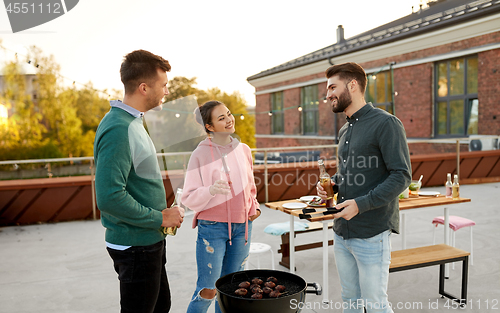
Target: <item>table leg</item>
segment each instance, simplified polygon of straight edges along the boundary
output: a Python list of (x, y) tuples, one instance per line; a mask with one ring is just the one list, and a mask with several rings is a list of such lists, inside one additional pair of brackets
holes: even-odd
[[(444, 209), (444, 242), (446, 245), (450, 245), (450, 241), (449, 234), (450, 234), (449, 229), (449, 210), (446, 206)], [(449, 278), (449, 263), (448, 263), (446, 264), (445, 265), (445, 278)]]
[(402, 246), (402, 250), (406, 249), (406, 224), (405, 213), (401, 213), (401, 230)]
[(329, 247), (328, 240), (328, 220), (322, 222), (323, 224), (323, 303), (328, 303), (328, 297), (329, 275), (328, 254), (328, 245)]
[(290, 233), (289, 231), (290, 236), (289, 240), (290, 242), (289, 246), (290, 260), (290, 273), (295, 273), (295, 245), (294, 240), (295, 242), (294, 225), (294, 216), (292, 215), (290, 215)]

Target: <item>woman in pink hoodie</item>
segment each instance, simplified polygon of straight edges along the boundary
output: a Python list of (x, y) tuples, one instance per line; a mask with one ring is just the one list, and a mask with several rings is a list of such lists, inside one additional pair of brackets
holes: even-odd
[[(209, 136), (197, 146), (190, 159), (186, 175), (181, 202), (195, 212), (193, 220), (193, 228), (198, 227), (198, 233), (196, 253), (198, 274), (197, 286), (190, 303), (187, 312), (194, 313), (206, 312), (216, 295), (215, 284), (217, 279), (227, 274), (242, 270), (249, 254), (252, 221), (260, 215), (259, 205), (256, 199), (256, 188), (253, 173), (253, 163), (250, 148), (231, 136), (235, 131), (235, 120), (229, 109), (220, 101), (208, 101), (195, 110), (197, 122), (203, 125)], [(216, 313), (221, 311), (216, 302)]]

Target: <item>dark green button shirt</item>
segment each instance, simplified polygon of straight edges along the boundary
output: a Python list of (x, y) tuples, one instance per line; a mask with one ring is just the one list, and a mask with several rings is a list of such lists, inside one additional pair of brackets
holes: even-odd
[(411, 166), (406, 134), (402, 123), (398, 118), (368, 103), (350, 117), (339, 132), (338, 170), (332, 178), (339, 187), (338, 204), (350, 199), (355, 199), (360, 213), (348, 221), (342, 218), (334, 219), (334, 232), (345, 239), (354, 238), (369, 238), (389, 229), (399, 234), (399, 195), (411, 183)]

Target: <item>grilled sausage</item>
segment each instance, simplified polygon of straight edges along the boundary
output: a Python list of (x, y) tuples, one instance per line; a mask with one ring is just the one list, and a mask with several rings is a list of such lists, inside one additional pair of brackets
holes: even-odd
[(245, 296), (248, 292), (248, 290), (244, 288), (240, 288), (236, 290), (235, 293), (236, 295), (241, 296)]
[(252, 284), (256, 284), (261, 285), (263, 284), (263, 280), (259, 278), (255, 278), (251, 280)]
[(287, 288), (283, 285), (277, 285), (275, 288), (275, 290), (279, 292), (282, 292)]
[(242, 282), (237, 286), (240, 288), (249, 288), (251, 284), (249, 283), (251, 282), (245, 281), (243, 282)]
[(272, 291), (269, 295), (270, 297), (275, 298), (279, 297), (281, 294), (279, 291), (273, 290), (275, 291)]
[(265, 283), (264, 286), (271, 288), (273, 288), (277, 285), (274, 283), (275, 282), (269, 281)]
[(262, 287), (263, 293), (268, 295), (269, 294), (274, 290), (268, 287), (264, 287), (263, 289)]

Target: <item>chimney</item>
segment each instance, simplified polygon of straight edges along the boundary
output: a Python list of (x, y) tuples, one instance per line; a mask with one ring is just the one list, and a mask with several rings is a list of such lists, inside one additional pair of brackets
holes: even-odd
[(344, 29), (342, 25), (338, 25), (337, 31), (336, 36), (337, 34), (337, 44), (339, 44), (345, 42), (344, 33)]

